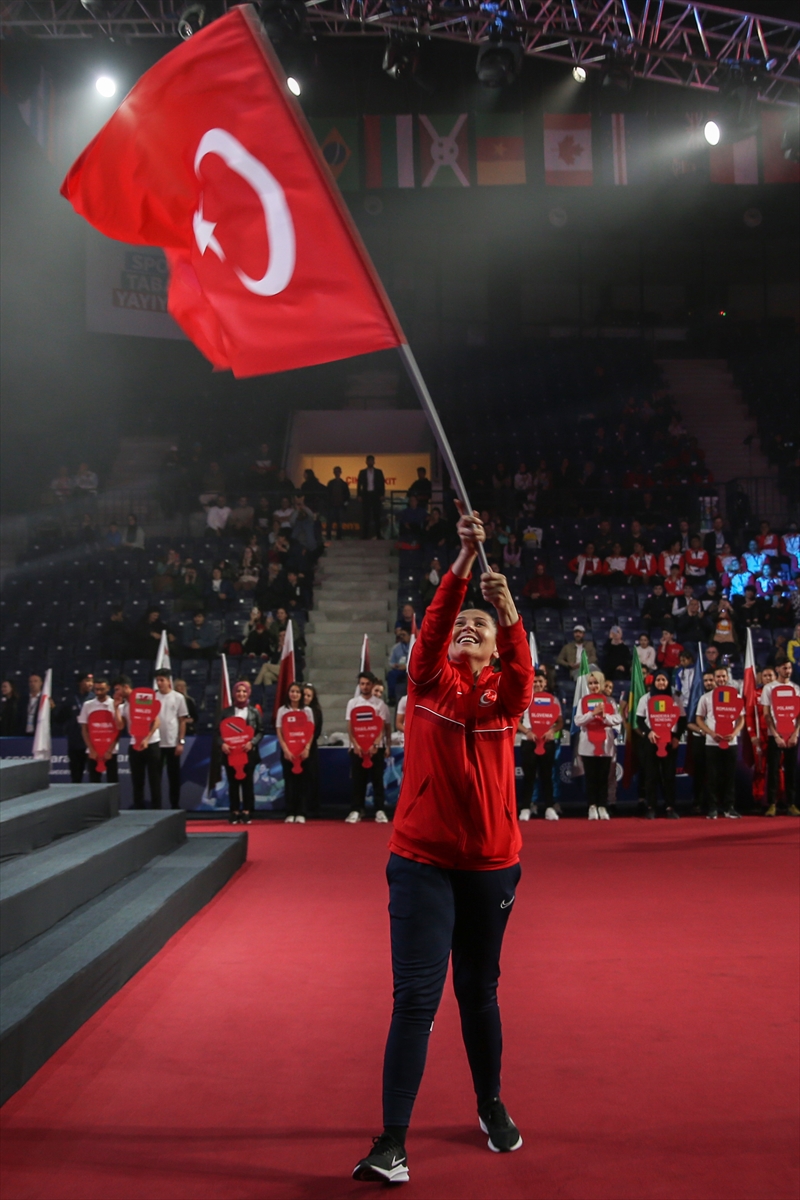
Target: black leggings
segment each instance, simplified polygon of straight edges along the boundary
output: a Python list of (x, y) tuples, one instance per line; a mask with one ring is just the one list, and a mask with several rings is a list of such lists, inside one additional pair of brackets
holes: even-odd
[(372, 768), (364, 769), (362, 758), (351, 750), (350, 755), (352, 790), (352, 810), (362, 812), (364, 811), (367, 786), (371, 780), (373, 785), (374, 807), (376, 812), (385, 808), (385, 797), (383, 777), (384, 771), (385, 751), (381, 748), (372, 757)]
[(610, 766), (611, 760), (609, 756), (596, 756), (580, 755), (585, 770), (586, 798), (589, 806), (605, 807), (607, 803)]
[(254, 773), (256, 765), (256, 761), (252, 751), (244, 768), (244, 779), (240, 780), (236, 778), (235, 770), (229, 766), (225, 767), (229, 793), (229, 811), (234, 812), (242, 811), (252, 816), (255, 807), (254, 786)]
[(737, 747), (733, 745), (721, 750), (718, 746), (706, 746), (706, 755), (707, 775), (710, 809), (722, 808), (724, 812), (733, 807), (735, 800), (735, 777), (737, 753)]
[(301, 773), (295, 774), (292, 770), (293, 762), (282, 755), (281, 758), (285, 789), (285, 806), (287, 816), (306, 816), (307, 798), (307, 787), (309, 778), (308, 769), (308, 760), (304, 760), (301, 764)]
[(646, 774), (646, 801), (649, 808), (656, 809), (659, 790), (660, 789), (664, 797), (665, 805), (670, 808), (675, 807), (676, 791), (676, 779), (677, 750), (671, 747), (667, 748), (666, 757), (658, 757), (657, 746), (647, 740), (645, 752)]
[(451, 953), (453, 962), (453, 982), (461, 1018), (462, 1033), (479, 1107), (499, 1094), (502, 1038), (497, 992), (503, 936), (521, 873), (520, 865), (489, 871), (447, 870), (391, 854), (387, 868), (394, 991), (393, 1013), (384, 1058), (383, 1085), (384, 1125), (408, 1126), (425, 1065), (428, 1042), (442, 994)]
[(545, 742), (545, 751), (541, 755), (536, 753), (534, 741), (525, 740), (521, 747), (521, 764), (524, 778), (521, 807), (530, 808), (535, 784), (538, 777), (539, 783), (539, 791), (537, 803), (551, 806), (553, 801), (553, 768), (555, 757), (556, 741)]

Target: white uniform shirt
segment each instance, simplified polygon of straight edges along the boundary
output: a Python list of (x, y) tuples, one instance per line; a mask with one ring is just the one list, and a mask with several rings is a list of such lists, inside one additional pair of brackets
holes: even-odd
[(362, 706), (366, 704), (371, 705), (380, 715), (385, 724), (390, 724), (391, 720), (389, 710), (387, 706), (383, 701), (372, 697), (365, 699), (360, 696), (352, 699), (348, 702), (346, 710), (346, 720), (349, 721), (353, 709), (358, 706)]
[[(120, 714), (130, 734), (130, 726), (129, 722), (130, 714), (130, 705), (127, 701), (120, 707)], [(160, 724), (148, 739), (148, 745), (156, 745), (160, 743)]]
[(771, 709), (771, 695), (773, 690), (776, 686), (791, 687), (796, 694), (800, 695), (800, 687), (790, 680), (785, 682), (777, 680), (764, 686), (762, 690), (759, 702), (759, 707)]
[[(709, 729), (715, 730), (715, 722), (713, 706), (713, 700), (714, 692), (719, 689), (715, 688), (703, 694), (699, 700), (695, 716), (700, 718)], [(718, 747), (718, 742), (712, 737), (706, 734), (705, 741), (705, 746)], [(738, 745), (738, 735), (729, 740), (729, 748)], [(735, 682), (725, 685), (733, 690), (737, 690)]]
[(616, 751), (616, 730), (622, 723), (618, 707), (614, 701), (604, 697), (613, 706), (613, 713), (605, 713), (606, 731), (605, 741), (602, 747), (597, 747), (590, 739), (584, 727), (588, 725), (593, 716), (591, 712), (582, 713), (579, 708), (575, 715), (575, 723), (579, 726), (578, 749), (579, 755), (594, 757), (596, 756), (613, 757)]
[(159, 727), (151, 740), (151, 744), (157, 741), (165, 748), (173, 748), (178, 744), (180, 731), (179, 719), (183, 717), (188, 718), (188, 709), (185, 698), (180, 692), (170, 690), (167, 694), (156, 693), (161, 705), (159, 716)]
[(276, 719), (276, 729), (280, 729), (285, 715), (291, 712), (304, 712), (307, 718), (313, 727), (314, 723), (313, 710), (309, 707), (305, 707), (297, 709), (293, 709), (288, 704), (279, 708)]
[(397, 706), (396, 713), (397, 715), (401, 715), (405, 714), (407, 706), (407, 695), (403, 695), (399, 701)]
[[(102, 702), (95, 698), (91, 698), (83, 703), (78, 719), (78, 723), (83, 725), (87, 724), (89, 715), (93, 712), (103, 710), (110, 712), (113, 717), (115, 709), (113, 699), (109, 696)], [(118, 743), (115, 742), (114, 746), (111, 753), (117, 753)]]

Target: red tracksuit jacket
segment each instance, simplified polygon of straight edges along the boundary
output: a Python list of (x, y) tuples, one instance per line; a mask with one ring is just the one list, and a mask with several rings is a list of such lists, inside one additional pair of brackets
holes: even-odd
[(400, 856), (448, 869), (485, 870), (505, 868), (517, 862), (522, 841), (516, 817), (514, 741), (518, 720), (531, 701), (533, 670), (523, 622), (497, 630), (497, 651), (502, 670), (487, 667), (475, 682), (470, 667), (447, 660), (454, 622), (462, 606), (468, 584), (448, 571), (439, 585), (413, 649), (408, 666), (408, 698), (405, 729), (404, 775), (389, 848)]

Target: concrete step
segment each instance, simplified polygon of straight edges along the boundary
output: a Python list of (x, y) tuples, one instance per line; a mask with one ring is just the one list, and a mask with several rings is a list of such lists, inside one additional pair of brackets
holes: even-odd
[[(314, 631), (314, 637), (313, 646), (340, 647), (361, 647), (364, 634), (359, 630), (349, 628), (347, 632), (330, 632), (323, 627)], [(384, 646), (391, 637), (385, 628), (379, 633), (369, 633), (369, 644), (371, 650), (373, 646)], [(395, 640), (392, 634), (391, 641)]]
[(156, 855), (167, 853), (186, 840), (185, 813), (181, 811), (154, 812), (149, 810), (123, 813), (91, 830), (74, 835), (5, 864), (0, 881), (0, 956), (9, 953), (56, 924), (72, 911), (139, 869)]
[(5, 759), (0, 761), (0, 802), (48, 788), (50, 767), (49, 761)]
[(396, 584), (393, 588), (386, 580), (382, 584), (360, 583), (356, 588), (351, 582), (329, 583), (319, 590), (318, 594), (321, 604), (335, 600), (349, 601), (354, 600), (361, 602), (371, 601), (384, 602), (396, 593)]
[(357, 662), (351, 667), (315, 665), (308, 665), (307, 674), (312, 683), (321, 688), (326, 686), (335, 685), (334, 691), (343, 691), (350, 687), (355, 689), (358, 666)]
[[(328, 647), (320, 650), (312, 646), (307, 655), (307, 665), (327, 669), (357, 670), (360, 660), (360, 654), (358, 649), (345, 647), (339, 649)], [(372, 663), (378, 664), (384, 661), (385, 653), (379, 653), (376, 647), (371, 653), (370, 658)]]
[(365, 632), (371, 636), (383, 634), (387, 632), (386, 622), (379, 620), (363, 620), (356, 628), (354, 621), (338, 620), (328, 620), (324, 614), (315, 609), (306, 627), (307, 637), (316, 639), (322, 636), (342, 635), (355, 638), (359, 643)]
[(117, 816), (119, 809), (119, 790), (116, 784), (95, 785), (75, 784), (61, 784), (9, 800), (0, 807), (0, 859), (5, 860), (43, 847), (67, 835), (74, 834)]
[(0, 1104), (18, 1090), (69, 1037), (163, 947), (170, 937), (205, 905), (239, 868), (246, 858), (247, 834), (195, 834), (167, 855), (155, 857), (134, 874), (72, 912), (59, 923), (0, 961)]

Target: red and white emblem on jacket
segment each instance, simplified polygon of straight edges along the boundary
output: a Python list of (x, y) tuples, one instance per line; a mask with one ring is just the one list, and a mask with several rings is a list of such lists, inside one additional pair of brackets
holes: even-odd
[(498, 694), (496, 690), (492, 688), (489, 688), (479, 697), (479, 705), (486, 707), (496, 703)]

